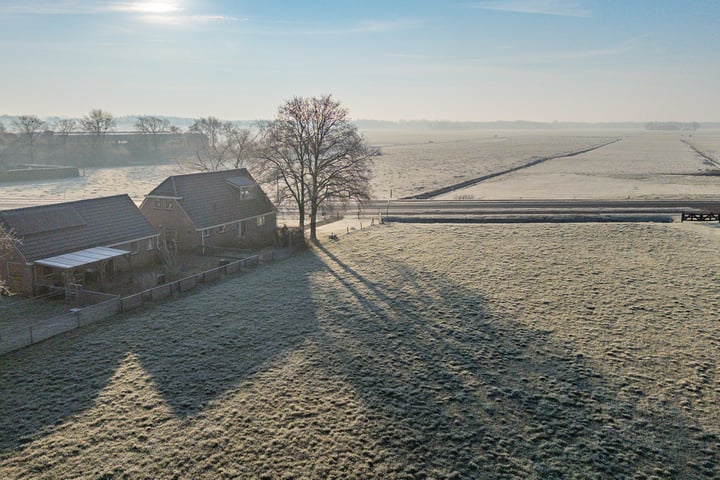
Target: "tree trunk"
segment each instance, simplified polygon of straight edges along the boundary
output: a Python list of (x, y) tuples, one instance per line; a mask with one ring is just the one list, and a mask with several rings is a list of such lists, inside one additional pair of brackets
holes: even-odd
[(316, 234), (317, 227), (316, 222), (317, 224), (317, 212), (318, 208), (316, 202), (312, 202), (311, 206), (310, 219), (310, 236), (311, 240), (317, 240), (317, 232)]
[(304, 233), (305, 214), (305, 210), (304, 206), (301, 202), (298, 206), (299, 210), (299, 225), (300, 231)]

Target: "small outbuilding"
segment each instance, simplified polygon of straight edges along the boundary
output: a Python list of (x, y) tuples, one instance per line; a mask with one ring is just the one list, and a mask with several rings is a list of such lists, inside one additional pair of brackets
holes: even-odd
[(41, 294), (51, 286), (64, 287), (71, 285), (89, 285), (102, 291), (105, 280), (112, 277), (116, 272), (125, 271), (132, 273), (132, 268), (148, 265), (158, 261), (158, 232), (143, 215), (127, 194), (48, 205), (0, 211), (0, 228), (13, 232), (18, 241), (4, 257), (0, 265), (0, 276), (5, 279), (10, 290), (27, 296)]
[(147, 195), (139, 208), (160, 234), (160, 239), (169, 251), (206, 253), (209, 248), (222, 247), (254, 248), (272, 244), (275, 238), (276, 218), (276, 209), (260, 186), (245, 168), (171, 176), (167, 178)]

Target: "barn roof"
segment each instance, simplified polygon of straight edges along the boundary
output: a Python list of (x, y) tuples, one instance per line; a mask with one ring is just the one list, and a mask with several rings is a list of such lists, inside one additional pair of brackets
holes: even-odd
[(0, 223), (13, 230), (21, 243), (17, 247), (28, 262), (91, 248), (112, 246), (158, 235), (156, 231), (127, 194), (49, 205), (39, 206), (0, 211)]
[(273, 212), (275, 210), (272, 203), (248, 171), (244, 169), (239, 169), (205, 172), (168, 177), (147, 195), (148, 198), (157, 197), (175, 197), (197, 229), (221, 225)]

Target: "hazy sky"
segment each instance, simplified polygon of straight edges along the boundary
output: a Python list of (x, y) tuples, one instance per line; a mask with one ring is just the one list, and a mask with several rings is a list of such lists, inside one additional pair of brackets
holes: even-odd
[(331, 93), (350, 109), (353, 118), (378, 119), (589, 121), (645, 121), (649, 120), (720, 121), (720, 0), (381, 0), (85, 1), (0, 0), (0, 113), (81, 116), (93, 108), (103, 108), (116, 115), (157, 114), (193, 117), (213, 115), (229, 119), (271, 118), (282, 101), (295, 95), (310, 96)]

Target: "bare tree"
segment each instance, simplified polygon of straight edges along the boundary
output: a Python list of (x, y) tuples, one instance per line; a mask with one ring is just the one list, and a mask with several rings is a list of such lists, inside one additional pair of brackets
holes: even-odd
[(107, 133), (115, 129), (116, 123), (112, 114), (101, 109), (94, 109), (80, 119), (80, 124), (83, 130), (91, 134), (93, 151), (93, 155), (102, 155), (105, 136)]
[(12, 123), (13, 127), (20, 138), (22, 143), (27, 147), (31, 163), (34, 162), (35, 155), (34, 148), (37, 140), (40, 136), (48, 127), (47, 123), (43, 121), (35, 115), (20, 115)]
[(59, 120), (55, 123), (54, 128), (55, 134), (59, 136), (61, 140), (63, 151), (63, 157), (66, 158), (67, 156), (66, 152), (67, 148), (67, 140), (69, 136), (72, 132), (76, 131), (78, 127), (78, 121), (75, 119), (69, 118), (71, 119), (63, 119)]
[(157, 150), (158, 146), (158, 136), (164, 134), (171, 132), (171, 123), (166, 119), (155, 116), (138, 116), (134, 126), (136, 131), (143, 134), (148, 135), (151, 137), (154, 149)]
[(308, 211), (310, 220), (310, 238), (316, 240), (317, 215), (320, 208), (330, 201), (364, 201), (370, 198), (369, 182), (373, 157), (380, 154), (379, 150), (367, 145), (355, 126), (350, 123), (349, 112), (328, 94), (320, 97), (305, 98), (299, 97), (292, 98), (279, 108), (276, 119), (264, 125), (262, 147), (258, 154), (266, 167), (266, 171), (275, 173), (297, 205), (300, 217), (300, 226), (304, 229), (304, 216)]
[(4, 169), (8, 166), (10, 155), (11, 150), (13, 145), (17, 142), (17, 135), (14, 134), (7, 131), (4, 125), (0, 121), (0, 170)]
[(57, 121), (54, 126), (54, 130), (56, 134), (67, 137), (71, 133), (77, 130), (79, 124), (76, 119), (68, 118), (70, 119), (62, 119)]
[(97, 136), (102, 136), (115, 129), (116, 123), (112, 114), (101, 109), (92, 109), (88, 115), (83, 116), (80, 120), (80, 124), (85, 131)]
[(196, 120), (188, 131), (197, 135), (194, 140), (195, 160), (193, 166), (203, 171), (218, 170), (228, 168), (240, 168), (248, 166), (248, 162), (253, 156), (255, 144), (255, 136), (250, 129), (242, 129), (232, 122), (222, 121), (215, 117), (212, 116)]

